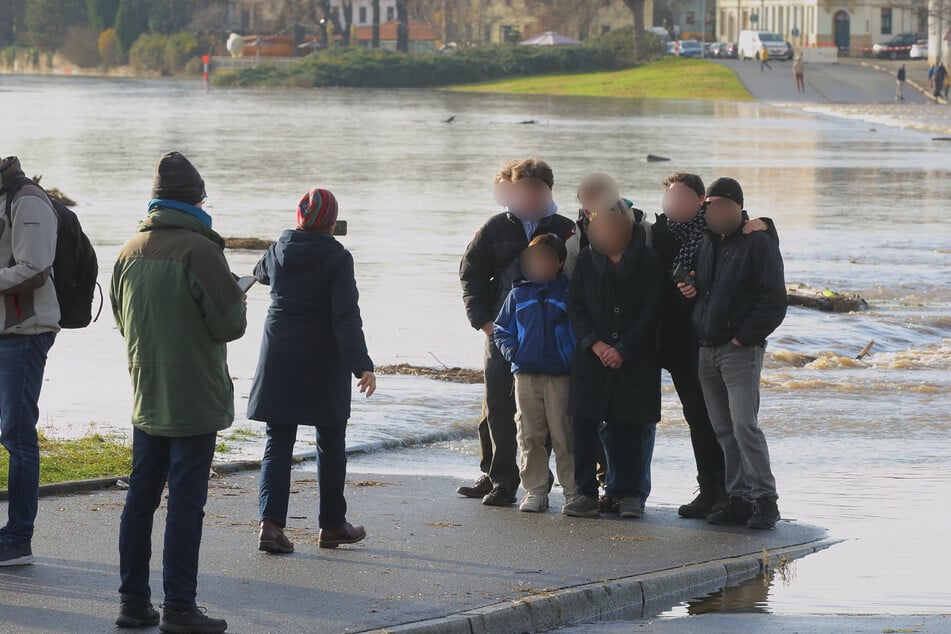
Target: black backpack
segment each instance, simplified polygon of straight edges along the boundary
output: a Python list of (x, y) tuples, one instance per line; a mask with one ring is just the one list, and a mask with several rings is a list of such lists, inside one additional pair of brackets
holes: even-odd
[[(69, 208), (48, 196), (44, 189), (28, 178), (21, 178), (4, 188), (6, 195), (6, 215), (12, 224), (12, 201), (23, 187), (33, 186), (45, 195), (55, 212), (58, 221), (57, 240), (52, 275), (55, 290), (61, 313), (60, 327), (66, 329), (86, 328), (93, 320), (92, 309), (98, 282), (98, 260), (92, 244), (82, 229), (78, 216)], [(103, 305), (100, 287), (100, 303), (95, 319), (99, 318)]]

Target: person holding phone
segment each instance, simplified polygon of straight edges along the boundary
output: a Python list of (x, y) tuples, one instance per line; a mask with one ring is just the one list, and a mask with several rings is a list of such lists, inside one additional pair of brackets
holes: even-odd
[(316, 427), (319, 487), (319, 548), (330, 548), (358, 542), (367, 537), (364, 528), (347, 523), (344, 491), (347, 462), (345, 436), (351, 409), (350, 375), (356, 376), (358, 389), (369, 398), (376, 390), (376, 379), (363, 332), (352, 255), (334, 238), (338, 209), (336, 197), (326, 189), (312, 189), (301, 198), (297, 212), (297, 229), (286, 230), (255, 267), (254, 275), (257, 282), (271, 287), (271, 303), (265, 322), (260, 355), (249, 399), (248, 418), (267, 423), (267, 438), (261, 473), (259, 497), (260, 517), (259, 549), (271, 553), (292, 553), (295, 547), (284, 534), (288, 510), (293, 449), (299, 424)]

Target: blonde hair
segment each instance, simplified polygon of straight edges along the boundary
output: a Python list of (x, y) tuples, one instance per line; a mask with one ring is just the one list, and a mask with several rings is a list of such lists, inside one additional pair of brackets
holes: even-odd
[(501, 169), (493, 178), (493, 184), (497, 185), (503, 182), (513, 182), (513, 172), (515, 168), (520, 162), (517, 160), (510, 160), (503, 163)]
[(554, 180), (553, 172), (548, 163), (540, 159), (532, 157), (522, 160), (515, 165), (512, 171), (512, 183), (517, 182), (521, 180), (530, 178), (542, 181), (549, 187), (549, 189), (553, 188)]

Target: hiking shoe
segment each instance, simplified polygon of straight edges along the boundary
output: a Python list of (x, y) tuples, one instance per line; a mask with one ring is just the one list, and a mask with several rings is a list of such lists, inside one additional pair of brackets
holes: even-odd
[(772, 497), (764, 497), (755, 500), (755, 511), (746, 524), (748, 528), (752, 529), (769, 530), (773, 529), (781, 518), (777, 503), (777, 499)]
[(618, 504), (618, 511), (621, 518), (641, 518), (644, 511), (644, 505), (639, 498), (633, 497), (625, 497), (620, 500)]
[(754, 513), (755, 510), (753, 502), (737, 496), (730, 496), (728, 504), (720, 510), (715, 511), (707, 517), (707, 522), (716, 525), (732, 525), (745, 526)]
[(366, 532), (363, 526), (355, 526), (345, 522), (342, 526), (336, 529), (321, 529), (318, 536), (318, 547), (326, 549), (336, 548), (340, 545), (360, 543), (366, 536)]
[(599, 502), (596, 498), (581, 494), (572, 497), (562, 508), (562, 513), (566, 516), (588, 518), (598, 518), (600, 515), (600, 507)]
[(516, 497), (514, 493), (511, 493), (498, 487), (494, 487), (490, 492), (483, 497), (482, 504), (488, 506), (496, 506), (501, 507), (514, 505), (516, 502)]
[(227, 631), (227, 624), (225, 620), (212, 618), (207, 615), (204, 607), (194, 606), (182, 609), (169, 607), (164, 605), (159, 630), (164, 633), (185, 634), (221, 633)]
[(678, 514), (682, 517), (690, 519), (704, 519), (717, 510), (718, 503), (725, 503), (727, 499), (723, 483), (723, 473), (697, 477), (699, 488), (697, 496), (690, 502), (679, 507)]
[(286, 537), (282, 528), (274, 522), (269, 520), (263, 520), (260, 524), (260, 530), (258, 544), (258, 550), (274, 554), (288, 554), (294, 552), (294, 544)]
[(482, 498), (493, 490), (491, 481), (487, 475), (483, 475), (471, 486), (461, 486), (457, 488), (456, 492), (462, 496), (475, 499)]
[(149, 627), (153, 627), (159, 624), (160, 616), (157, 610), (149, 602), (121, 601), (119, 614), (115, 621), (116, 626), (120, 628), (131, 629)]
[(0, 567), (27, 565), (34, 562), (30, 541), (12, 542), (0, 541)]
[(539, 513), (543, 512), (549, 508), (549, 500), (547, 495), (535, 494), (527, 494), (522, 500), (519, 506), (519, 511), (533, 513)]
[(606, 494), (599, 497), (599, 505), (601, 513), (618, 513), (619, 500)]

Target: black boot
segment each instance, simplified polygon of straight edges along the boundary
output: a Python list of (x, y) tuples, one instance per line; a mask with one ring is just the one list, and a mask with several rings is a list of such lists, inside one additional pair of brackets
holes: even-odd
[(755, 500), (755, 512), (750, 518), (747, 523), (748, 528), (755, 529), (769, 530), (774, 528), (780, 519), (780, 514), (777, 503), (776, 497), (764, 497)]
[(723, 508), (714, 512), (707, 517), (708, 523), (716, 525), (729, 525), (746, 526), (748, 521), (753, 515), (755, 511), (755, 506), (753, 502), (737, 496), (730, 496), (728, 504)]
[(178, 634), (197, 634), (210, 633), (215, 634), (227, 631), (227, 624), (225, 620), (212, 618), (206, 615), (204, 608), (199, 606), (183, 607), (171, 607), (165, 604), (159, 626), (160, 632)]
[(483, 497), (482, 504), (488, 506), (510, 506), (516, 503), (516, 494), (500, 487), (493, 487), (491, 491)]
[(131, 629), (149, 627), (153, 627), (159, 624), (159, 614), (154, 608), (151, 603), (146, 602), (122, 601), (120, 605), (120, 611), (115, 623), (117, 627)]
[(718, 502), (726, 502), (727, 498), (723, 484), (723, 473), (704, 476), (698, 476), (699, 491), (697, 496), (690, 503), (680, 506), (678, 512), (681, 517), (693, 519), (705, 519), (717, 509)]
[(457, 493), (465, 497), (470, 498), (478, 499), (482, 498), (492, 490), (492, 485), (491, 481), (487, 475), (483, 475), (471, 486), (461, 486), (457, 488)]

